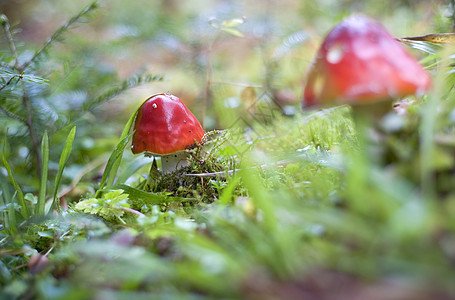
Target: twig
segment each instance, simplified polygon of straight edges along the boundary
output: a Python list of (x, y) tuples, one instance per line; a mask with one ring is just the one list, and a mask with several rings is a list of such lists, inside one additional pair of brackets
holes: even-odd
[(136, 210), (130, 208), (118, 206), (114, 206), (116, 207), (110, 207), (112, 208), (122, 210), (133, 214), (139, 216), (145, 216), (144, 214)]
[(244, 87), (252, 87), (261, 88), (264, 86), (261, 84), (252, 84), (239, 82), (227, 81), (211, 81), (212, 84), (223, 84), (239, 86)]
[(4, 107), (0, 105), (0, 110), (7, 116), (13, 119), (15, 119), (21, 122), (26, 123), (26, 120), (23, 118), (15, 114), (9, 110)]
[(0, 87), (0, 91), (7, 87), (10, 83), (11, 85), (12, 80), (17, 77), (19, 77), (19, 81), (22, 78), (21, 75), (15, 75), (11, 77), (10, 78), (4, 85)]
[[(43, 255), (46, 256), (49, 254), (50, 254), (51, 250), (52, 252), (55, 246), (54, 245)], [(66, 234), (68, 231), (65, 233)]]
[(199, 177), (218, 177), (216, 176), (225, 177), (226, 175), (230, 175), (241, 170), (242, 169), (237, 169), (233, 170), (223, 171), (216, 172), (204, 173), (190, 174), (192, 173), (183, 174), (184, 176)]
[(89, 5), (84, 8), (76, 15), (62, 25), (55, 31), (51, 37), (46, 40), (46, 41), (38, 51), (36, 51), (33, 57), (17, 68), (21, 72), (25, 70), (32, 62), (43, 53), (51, 46), (53, 42), (60, 39), (63, 34), (75, 23), (81, 21), (82, 17), (89, 13), (98, 7), (97, 2), (95, 1)]
[(0, 14), (0, 21), (2, 25), (5, 32), (6, 37), (8, 41), (11, 52), (15, 59), (14, 68), (17, 68), (18, 64), (18, 57), (16, 47), (10, 30), (10, 26), (8, 18), (7, 19), (6, 15), (2, 14), (1, 16)]

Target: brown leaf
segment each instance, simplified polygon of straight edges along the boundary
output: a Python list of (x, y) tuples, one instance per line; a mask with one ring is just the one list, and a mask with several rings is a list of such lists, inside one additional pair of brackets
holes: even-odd
[(420, 36), (410, 37), (398, 38), (398, 40), (402, 42), (419, 41), (434, 43), (439, 44), (455, 44), (455, 33), (442, 33), (438, 34), (431, 34)]

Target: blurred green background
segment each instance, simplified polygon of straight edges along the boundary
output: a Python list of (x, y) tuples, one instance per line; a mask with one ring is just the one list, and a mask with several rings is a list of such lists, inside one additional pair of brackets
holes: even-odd
[[(57, 73), (58, 78), (49, 78), (53, 87), (52, 96), (57, 99), (65, 97), (65, 92), (75, 93), (104, 86), (142, 71), (165, 75), (165, 81), (143, 86), (120, 96), (108, 105), (99, 108), (99, 116), (104, 121), (117, 120), (120, 125), (136, 107), (151, 94), (168, 90), (178, 96), (199, 116), (198, 108), (203, 98), (207, 82), (206, 69), (210, 46), (213, 88), (217, 90), (214, 96), (219, 102), (231, 97), (239, 97), (242, 87), (230, 82), (288, 91), (286, 100), (299, 102), (305, 73), (322, 38), (336, 23), (349, 14), (360, 12), (377, 19), (387, 27), (393, 35), (399, 37), (451, 31), (451, 10), (449, 1), (288, 1), (151, 1), (99, 1), (100, 6), (86, 24), (77, 24), (72, 31), (64, 35), (64, 42), (52, 47), (50, 55), (54, 60), (52, 68), (57, 68), (64, 73)], [(53, 32), (62, 23), (90, 1), (24, 1), (10, 0), (0, 3), (0, 9), (20, 31), (14, 38), (20, 41), (19, 50), (38, 48)], [(215, 17), (214, 23), (245, 16), (246, 22), (236, 27), (245, 37), (237, 37), (213, 28), (209, 23)], [(207, 128), (221, 127), (213, 107), (209, 108)]]

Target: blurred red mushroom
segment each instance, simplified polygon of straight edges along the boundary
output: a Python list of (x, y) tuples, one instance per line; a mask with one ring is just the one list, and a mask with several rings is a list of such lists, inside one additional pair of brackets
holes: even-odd
[(141, 106), (136, 117), (132, 145), (132, 152), (135, 154), (144, 152), (161, 157), (162, 168), (163, 172), (169, 172), (187, 164), (187, 154), (184, 150), (193, 148), (201, 141), (204, 135), (204, 131), (197, 119), (179, 98), (171, 94), (163, 93), (148, 98)]
[(325, 38), (318, 52), (315, 60), (308, 74), (306, 86), (304, 90), (302, 108), (324, 106), (328, 104), (349, 104), (355, 106), (362, 104), (383, 103), (382, 107), (387, 111), (392, 108), (391, 100), (413, 94), (420, 94), (429, 89), (431, 82), (430, 77), (414, 58), (409, 54), (395, 38), (391, 36), (381, 24), (367, 17), (356, 15), (345, 19), (336, 26), (332, 30)]

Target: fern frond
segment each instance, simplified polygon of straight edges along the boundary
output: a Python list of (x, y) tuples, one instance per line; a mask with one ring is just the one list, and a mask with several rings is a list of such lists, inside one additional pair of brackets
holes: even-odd
[(103, 103), (107, 102), (111, 100), (118, 95), (127, 90), (143, 84), (155, 81), (161, 81), (164, 77), (160, 75), (156, 75), (149, 74), (145, 75), (135, 75), (125, 80), (119, 85), (111, 89), (97, 97), (84, 103), (82, 107), (81, 112), (91, 111), (97, 106)]
[(94, 11), (98, 6), (97, 1), (95, 0), (90, 4), (82, 9), (80, 12), (71, 18), (57, 29), (50, 38), (49, 37), (39, 50), (35, 52), (31, 59), (27, 61), (22, 65), (18, 69), (22, 71), (26, 69), (32, 63), (41, 55), (47, 51), (55, 41), (61, 40), (64, 33), (65, 33), (70, 29), (72, 25), (76, 23), (80, 23), (85, 21), (84, 17), (85, 17)]

